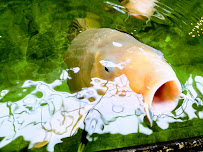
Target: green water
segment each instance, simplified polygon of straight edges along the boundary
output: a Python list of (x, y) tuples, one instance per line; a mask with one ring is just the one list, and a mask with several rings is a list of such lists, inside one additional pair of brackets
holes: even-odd
[[(148, 23), (129, 16), (121, 11), (115, 4), (120, 5), (119, 1), (115, 0), (107, 1), (97, 0), (99, 1), (92, 0), (88, 1), (82, 0), (75, 1), (71, 0), (33, 1), (28, 0), (8, 1), (0, 0), (0, 7), (0, 92), (0, 151), (21, 151), (26, 150), (34, 137), (34, 133), (41, 129), (47, 121), (53, 117), (57, 117), (57, 112), (61, 112), (66, 105), (66, 101), (70, 102), (72, 105), (79, 102), (72, 99), (66, 80), (67, 76), (67, 66), (62, 59), (70, 44), (68, 37), (69, 26), (74, 18), (85, 18), (87, 11), (100, 16), (99, 20), (101, 27), (105, 27), (115, 29), (126, 32), (132, 35), (140, 41), (163, 52), (167, 61), (173, 68), (182, 85), (183, 93), (192, 99), (180, 99), (178, 106), (171, 114), (167, 116), (155, 117), (153, 127), (149, 125), (144, 116), (137, 111), (132, 111), (126, 116), (122, 116), (123, 119), (133, 117), (139, 118), (137, 130), (131, 132), (125, 133), (121, 131), (111, 131), (115, 128), (105, 129), (119, 119), (121, 115), (116, 115), (106, 119), (102, 117), (102, 124), (99, 131), (87, 132), (83, 131), (82, 126), (74, 136), (58, 135), (56, 142), (50, 143), (55, 146), (53, 151), (77, 151), (82, 142), (85, 146), (85, 151), (96, 151), (159, 142), (192, 137), (203, 135), (203, 113), (203, 32), (203, 2), (196, 0), (170, 1), (162, 0), (156, 9), (162, 14), (165, 20), (152, 16)], [(39, 149), (29, 149), (29, 151), (46, 151), (46, 146)], [(132, 127), (133, 123), (128, 125)]]

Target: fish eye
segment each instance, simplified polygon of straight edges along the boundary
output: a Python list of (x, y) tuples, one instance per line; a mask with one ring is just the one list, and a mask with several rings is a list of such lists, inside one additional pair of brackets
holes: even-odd
[(110, 60), (103, 60), (99, 61), (102, 66), (103, 66), (105, 71), (108, 72), (112, 72), (114, 70), (115, 64), (116, 63), (114, 63)]
[(113, 70), (113, 67), (106, 67), (105, 65), (104, 69), (105, 67), (105, 71), (110, 72), (114, 71)]
[(105, 66), (105, 71), (110, 72), (108, 68), (106, 67)]

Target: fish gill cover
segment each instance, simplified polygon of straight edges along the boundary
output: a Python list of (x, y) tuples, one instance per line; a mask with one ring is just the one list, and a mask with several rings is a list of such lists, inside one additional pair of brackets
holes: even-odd
[[(157, 3), (155, 15), (148, 20), (140, 20), (129, 15), (123, 8), (118, 0), (105, 1), (101, 0), (97, 2), (93, 0), (88, 1), (82, 0), (76, 1), (70, 0), (52, 1), (34, 0), (22, 0), (14, 1), (0, 1), (0, 101), (0, 151), (20, 151), (31, 147), (40, 140), (46, 141), (35, 145), (43, 148), (35, 149), (29, 149), (29, 151), (75, 151), (84, 149), (86, 151), (96, 151), (131, 146), (178, 139), (198, 136), (203, 135), (202, 128), (203, 106), (203, 3), (198, 0), (168, 1), (164, 0)], [(142, 107), (142, 97), (133, 93), (129, 90), (128, 83), (119, 83), (122, 82), (127, 82), (124, 76), (117, 78), (119, 85), (112, 82), (105, 86), (105, 80), (93, 79), (94, 86), (74, 94), (69, 93), (69, 88), (66, 81), (69, 77), (69, 72), (73, 71), (77, 73), (78, 69), (68, 69), (63, 60), (63, 56), (70, 44), (68, 37), (69, 27), (75, 18), (85, 18), (88, 11), (100, 17), (99, 21), (102, 27), (110, 28), (129, 33), (143, 43), (162, 51), (167, 61), (173, 68), (182, 85), (183, 93), (187, 96), (179, 100), (179, 104), (174, 111), (167, 115), (154, 116), (153, 127), (148, 123)], [(104, 95), (95, 93), (95, 88), (111, 90)], [(130, 99), (136, 96), (138, 102), (134, 105)], [(85, 121), (79, 121), (81, 117), (85, 117)], [(123, 104), (123, 100), (128, 101), (128, 104)], [(105, 102), (107, 100), (111, 98), (111, 102)], [(100, 102), (101, 96), (104, 102)], [(73, 124), (79, 124), (75, 127)]]

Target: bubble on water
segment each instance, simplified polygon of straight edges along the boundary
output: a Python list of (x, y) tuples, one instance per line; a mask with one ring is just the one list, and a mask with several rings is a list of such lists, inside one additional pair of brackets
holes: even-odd
[(123, 106), (119, 105), (113, 105), (112, 107), (112, 111), (116, 113), (118, 113), (123, 112), (124, 108)]
[(90, 91), (92, 90), (88, 91), (87, 90), (86, 95), (93, 95), (94, 93), (94, 91)]

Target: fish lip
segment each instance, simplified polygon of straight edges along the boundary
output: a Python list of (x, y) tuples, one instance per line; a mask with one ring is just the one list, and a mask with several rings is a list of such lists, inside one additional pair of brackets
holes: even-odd
[[(150, 94), (149, 103), (148, 102), (149, 106), (149, 107), (154, 115), (165, 114), (169, 113), (175, 109), (178, 104), (179, 99), (180, 95), (180, 94), (182, 91), (181, 85), (178, 79), (167, 79), (160, 81), (156, 86), (155, 84), (155, 88), (154, 86)], [(178, 93), (177, 91), (177, 97), (174, 97), (174, 101), (175, 101), (170, 107), (168, 106), (169, 109), (168, 110), (164, 112), (160, 110), (160, 111), (156, 109), (153, 105), (153, 101), (155, 94), (159, 88), (165, 84), (166, 83), (171, 82), (171, 81), (175, 82), (173, 83), (176, 84), (177, 89)]]

